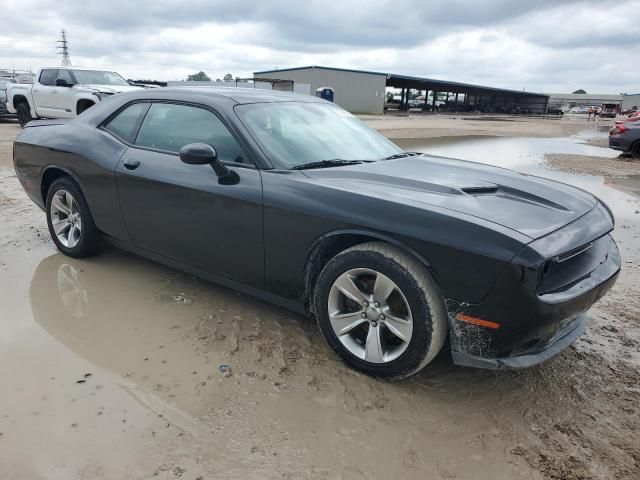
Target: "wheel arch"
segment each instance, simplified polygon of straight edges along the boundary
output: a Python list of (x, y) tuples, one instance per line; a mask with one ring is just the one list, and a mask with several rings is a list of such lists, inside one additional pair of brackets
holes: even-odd
[(68, 177), (75, 182), (86, 200), (86, 196), (77, 176), (67, 168), (56, 165), (50, 165), (44, 169), (41, 175), (40, 190), (43, 203), (46, 207), (46, 200), (48, 191), (52, 183), (56, 180), (63, 177)]
[(313, 311), (311, 303), (313, 298), (313, 291), (320, 273), (326, 264), (337, 254), (356, 245), (373, 241), (387, 243), (398, 248), (417, 260), (422, 265), (429, 271), (431, 267), (427, 259), (412, 248), (392, 236), (363, 229), (345, 229), (326, 233), (316, 239), (309, 249), (305, 262), (303, 277), (303, 284), (304, 288), (302, 298), (305, 309), (309, 312)]
[(12, 104), (14, 109), (17, 109), (18, 105), (24, 103), (26, 103), (29, 107), (31, 115), (34, 116), (36, 112), (32, 103), (29, 99), (27, 95), (21, 92), (14, 95), (12, 99)]

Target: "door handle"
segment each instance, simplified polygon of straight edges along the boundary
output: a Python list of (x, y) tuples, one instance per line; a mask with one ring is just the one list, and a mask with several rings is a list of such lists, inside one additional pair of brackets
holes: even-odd
[(139, 167), (140, 163), (142, 163), (138, 160), (128, 158), (124, 160), (123, 164), (126, 169), (130, 170), (134, 170)]
[(32, 89), (32, 92), (37, 92), (35, 93), (39, 92), (39, 89)]

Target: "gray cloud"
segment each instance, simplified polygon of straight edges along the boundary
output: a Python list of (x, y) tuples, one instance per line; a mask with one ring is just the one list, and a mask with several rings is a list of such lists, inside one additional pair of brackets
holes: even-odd
[(152, 0), (93, 2), (66, 0), (53, 11), (49, 0), (5, 0), (2, 16), (20, 21), (4, 22), (0, 35), (0, 66), (37, 66), (56, 62), (54, 44), (61, 26), (68, 30), (73, 62), (87, 65), (108, 66), (130, 77), (182, 78), (191, 72), (203, 69), (215, 77), (230, 72), (241, 77), (263, 69), (309, 64), (321, 64), (396, 72), (513, 88), (568, 91), (580, 87), (605, 93), (638, 90), (640, 67), (632, 60), (640, 55), (640, 37), (637, 33), (640, 16), (637, 1), (589, 1), (447, 0), (419, 1), (403, 0), (320, 2), (283, 1), (273, 2), (194, 0), (187, 2)]

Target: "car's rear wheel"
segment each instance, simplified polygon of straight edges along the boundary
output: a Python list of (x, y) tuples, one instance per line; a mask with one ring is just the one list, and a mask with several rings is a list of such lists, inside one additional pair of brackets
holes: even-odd
[(63, 253), (69, 256), (78, 258), (90, 256), (96, 252), (100, 244), (100, 237), (84, 197), (76, 183), (68, 177), (62, 177), (53, 182), (48, 191), (46, 202), (46, 212), (48, 227), (52, 238), (58, 249)]
[(25, 102), (22, 102), (17, 105), (16, 109), (16, 113), (18, 121), (21, 127), (23, 127), (32, 120), (29, 104)]
[(372, 242), (355, 246), (342, 252), (327, 263), (320, 275), (315, 290), (314, 309), (320, 328), (329, 345), (353, 368), (372, 376), (391, 380), (404, 378), (415, 373), (427, 365), (442, 348), (447, 333), (447, 321), (445, 305), (438, 287), (427, 271), (421, 264), (398, 248), (381, 242)]
[(636, 141), (634, 145), (632, 147), (631, 152), (634, 158), (640, 158), (640, 141)]

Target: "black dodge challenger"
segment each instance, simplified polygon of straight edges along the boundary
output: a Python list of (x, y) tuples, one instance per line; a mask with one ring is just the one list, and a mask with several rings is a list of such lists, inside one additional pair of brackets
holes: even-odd
[(449, 338), (453, 360), (456, 364), (488, 368), (513, 368), (534, 365), (565, 349), (585, 331), (585, 311), (615, 283), (620, 267), (620, 256), (611, 235), (615, 223), (609, 208), (591, 194), (563, 184), (481, 164), (405, 152), (337, 106), (314, 97), (252, 89), (168, 88), (121, 94), (108, 99), (70, 121), (33, 121), (21, 132), (14, 145), (15, 172), (27, 193), (46, 213), (50, 233), (60, 252), (73, 257), (91, 256), (105, 242), (315, 317), (328, 344), (353, 368), (389, 380), (409, 376), (429, 364)]

